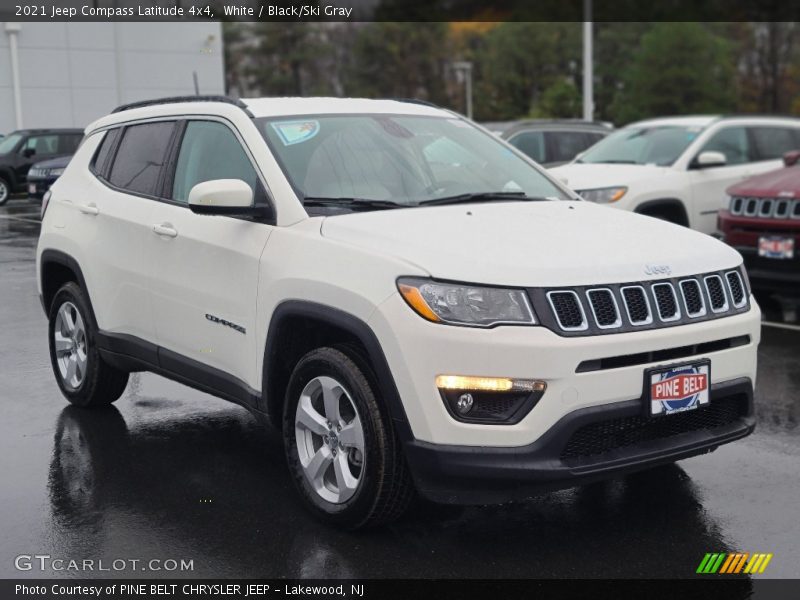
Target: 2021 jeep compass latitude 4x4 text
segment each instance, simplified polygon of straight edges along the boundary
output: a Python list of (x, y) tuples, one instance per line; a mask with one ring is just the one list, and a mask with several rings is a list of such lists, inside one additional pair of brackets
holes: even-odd
[(348, 99), (258, 99), (243, 101), (198, 96), (127, 105), (89, 126), (78, 152), (45, 201), (37, 261), (40, 295), (48, 317), (51, 358), (57, 382), (69, 402), (86, 407), (104, 406), (121, 396), (131, 371), (152, 371), (244, 406), (258, 418), (281, 429), (291, 476), (309, 508), (327, 521), (350, 528), (387, 522), (401, 514), (415, 494), (446, 504), (498, 502), (646, 468), (706, 452), (751, 433), (760, 311), (751, 298), (740, 254), (711, 237), (655, 219), (585, 203), (508, 144), (455, 114), (421, 103)]

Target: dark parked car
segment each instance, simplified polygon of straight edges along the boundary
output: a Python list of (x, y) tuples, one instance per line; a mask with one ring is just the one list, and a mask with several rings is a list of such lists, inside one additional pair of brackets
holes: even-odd
[(41, 161), (74, 154), (83, 136), (83, 131), (79, 129), (31, 129), (12, 132), (0, 141), (0, 205), (4, 205), (12, 194), (26, 192), (27, 173), (33, 164)]
[(61, 176), (73, 156), (69, 155), (37, 163), (30, 168), (27, 175), (27, 179), (28, 195), (30, 199), (41, 200), (45, 194), (56, 180)]
[(483, 123), (483, 126), (507, 141), (545, 167), (554, 167), (568, 162), (613, 131), (613, 127), (609, 123), (599, 122), (589, 122), (577, 120), (547, 120), (536, 119), (519, 121)]

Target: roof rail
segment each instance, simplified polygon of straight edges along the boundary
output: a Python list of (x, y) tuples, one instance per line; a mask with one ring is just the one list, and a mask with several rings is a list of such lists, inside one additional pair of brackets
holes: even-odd
[(188, 102), (219, 102), (233, 105), (242, 109), (250, 118), (255, 117), (242, 100), (220, 95), (193, 95), (191, 96), (179, 96), (162, 98), (139, 101), (121, 105), (113, 110), (112, 114), (143, 107), (165, 104), (181, 103)]

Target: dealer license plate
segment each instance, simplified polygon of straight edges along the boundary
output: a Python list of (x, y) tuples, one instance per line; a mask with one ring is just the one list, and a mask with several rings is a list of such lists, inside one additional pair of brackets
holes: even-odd
[(647, 370), (645, 380), (647, 388), (645, 395), (648, 402), (650, 416), (667, 415), (696, 409), (710, 401), (709, 389), (710, 385), (710, 362), (706, 360), (697, 362)]
[(36, 184), (29, 184), (28, 186), (28, 190), (29, 194), (36, 194), (37, 190), (37, 188)]
[(773, 259), (794, 259), (794, 237), (768, 236), (763, 236), (759, 238), (758, 256)]

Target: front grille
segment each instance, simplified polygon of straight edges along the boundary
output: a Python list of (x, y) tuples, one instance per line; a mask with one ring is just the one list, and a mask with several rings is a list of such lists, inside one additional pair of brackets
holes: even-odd
[(793, 218), (800, 218), (800, 199), (780, 198), (763, 198), (745, 197), (737, 196), (730, 199), (729, 210), (732, 215), (739, 216), (780, 219)]
[(653, 285), (652, 288), (658, 310), (659, 316), (661, 320), (666, 322), (679, 319), (680, 314), (674, 289), (670, 283), (659, 283)]
[(621, 289), (629, 320), (634, 325), (645, 325), (652, 322), (652, 318), (648, 299), (642, 286), (628, 286)]
[(634, 447), (639, 444), (666, 439), (686, 433), (707, 430), (712, 430), (729, 425), (746, 416), (748, 409), (746, 395), (740, 394), (719, 399), (697, 409), (674, 414), (651, 418), (641, 415), (606, 420), (588, 424), (577, 429), (571, 436), (561, 453), (561, 459), (568, 464), (582, 461), (589, 458), (596, 460), (603, 455), (615, 451)]
[(688, 316), (695, 318), (706, 314), (705, 303), (698, 280), (693, 279), (681, 281), (680, 284), (681, 291), (684, 301), (684, 306)]
[(603, 328), (618, 327), (621, 323), (620, 317), (616, 302), (612, 293), (609, 289), (592, 289), (587, 292), (587, 296), (596, 322), (599, 328)]
[(728, 304), (721, 278), (717, 275), (713, 275), (705, 277), (705, 284), (709, 296), (711, 309), (715, 312), (721, 312), (727, 310)]
[(584, 312), (578, 296), (575, 292), (571, 291), (549, 292), (548, 297), (559, 324), (561, 328), (568, 331), (586, 329), (587, 324)]
[(726, 273), (726, 278), (733, 303), (737, 307), (741, 306), (745, 301), (745, 295), (744, 286), (740, 274), (734, 270), (730, 272)]
[(748, 293), (743, 275), (737, 270), (725, 272), (712, 272), (686, 278), (674, 278), (648, 282), (639, 282), (554, 289), (531, 288), (528, 292), (536, 315), (542, 325), (564, 336), (607, 334), (665, 327), (719, 318), (748, 310)]

